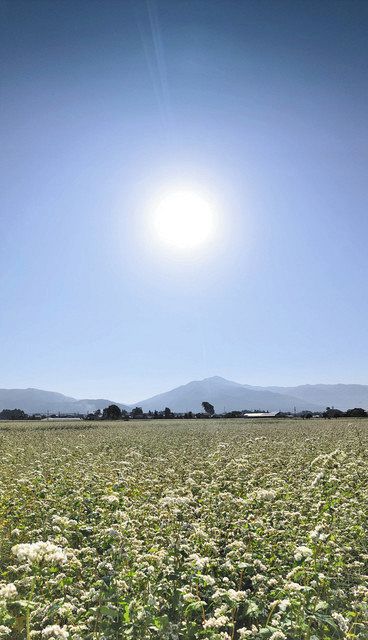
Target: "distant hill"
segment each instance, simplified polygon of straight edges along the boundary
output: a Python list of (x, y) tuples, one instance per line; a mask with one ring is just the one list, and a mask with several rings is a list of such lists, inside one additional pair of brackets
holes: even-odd
[[(29, 414), (38, 413), (59, 413), (87, 413), (92, 412), (98, 409), (102, 409), (114, 402), (106, 399), (84, 399), (80, 400), (55, 392), (41, 390), (32, 388), (26, 389), (0, 389), (0, 410), (17, 408), (22, 410)], [(115, 403), (122, 409), (129, 409), (128, 406), (119, 403)]]
[(368, 408), (368, 385), (348, 384), (319, 384), (311, 385), (307, 384), (293, 387), (279, 387), (275, 386), (267, 387), (269, 391), (281, 394), (292, 395), (302, 401), (321, 405), (325, 408), (328, 406), (337, 408), (341, 410), (345, 410), (356, 407)]
[(214, 376), (200, 381), (194, 381), (166, 392), (136, 403), (146, 411), (151, 410), (163, 410), (166, 406), (176, 412), (185, 412), (190, 410), (196, 412), (202, 411), (201, 403), (205, 400), (213, 404), (217, 412), (248, 409), (262, 409), (272, 411), (281, 411), (292, 410), (295, 405), (298, 411), (308, 409), (318, 411), (325, 407), (313, 402), (300, 399), (290, 394), (280, 393), (265, 389), (244, 385), (230, 381), (218, 376)]
[(102, 409), (111, 404), (116, 404), (122, 409), (129, 410), (135, 406), (141, 406), (144, 411), (163, 410), (167, 405), (173, 412), (202, 411), (201, 402), (207, 401), (213, 404), (217, 412), (248, 409), (253, 410), (258, 409), (272, 411), (292, 411), (295, 406), (297, 411), (308, 409), (314, 411), (321, 411), (330, 405), (343, 410), (356, 407), (368, 408), (368, 385), (341, 384), (331, 385), (321, 384), (290, 387), (260, 387), (241, 384), (216, 376), (197, 381), (193, 381), (163, 393), (130, 405), (124, 404), (106, 399), (78, 399), (54, 392), (31, 388), (25, 389), (0, 389), (0, 410), (19, 408), (30, 414), (37, 413), (87, 413)]

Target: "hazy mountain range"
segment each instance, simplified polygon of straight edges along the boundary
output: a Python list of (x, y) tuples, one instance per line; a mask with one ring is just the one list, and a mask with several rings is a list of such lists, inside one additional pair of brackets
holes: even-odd
[[(31, 388), (26, 389), (0, 389), (0, 411), (4, 409), (21, 409), (29, 414), (38, 413), (85, 413), (92, 412), (98, 409), (103, 409), (113, 402), (107, 399), (90, 399), (80, 400), (55, 392), (47, 391)], [(119, 405), (121, 409), (125, 409), (129, 410), (129, 407), (120, 403), (114, 403)]]
[(128, 411), (135, 406), (140, 406), (145, 410), (162, 410), (167, 406), (174, 412), (201, 411), (201, 401), (207, 401), (213, 403), (217, 412), (248, 409), (262, 409), (272, 411), (290, 411), (296, 407), (297, 411), (308, 409), (318, 411), (330, 406), (344, 410), (356, 407), (368, 408), (368, 385), (343, 384), (325, 385), (327, 384), (305, 385), (293, 387), (263, 387), (240, 384), (217, 376), (198, 381), (193, 381), (163, 393), (130, 405), (106, 399), (76, 399), (59, 393), (35, 389), (0, 389), (0, 409), (22, 409), (27, 413), (86, 413), (101, 409), (113, 403)]

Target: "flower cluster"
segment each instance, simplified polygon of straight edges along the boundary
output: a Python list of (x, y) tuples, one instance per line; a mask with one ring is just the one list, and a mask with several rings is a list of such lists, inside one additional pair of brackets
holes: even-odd
[(12, 552), (20, 562), (37, 563), (43, 562), (52, 565), (63, 564), (67, 562), (68, 558), (64, 550), (59, 546), (49, 542), (38, 541), (33, 543), (24, 543), (18, 544), (12, 547)]

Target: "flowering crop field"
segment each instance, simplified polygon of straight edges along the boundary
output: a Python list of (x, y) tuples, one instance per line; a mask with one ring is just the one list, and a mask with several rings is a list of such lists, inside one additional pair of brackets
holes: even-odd
[(368, 639), (367, 576), (368, 420), (255, 421), (215, 420), (96, 423), (0, 423), (0, 637), (12, 639), (129, 640), (241, 640), (245, 638), (272, 640), (329, 640), (341, 638)]

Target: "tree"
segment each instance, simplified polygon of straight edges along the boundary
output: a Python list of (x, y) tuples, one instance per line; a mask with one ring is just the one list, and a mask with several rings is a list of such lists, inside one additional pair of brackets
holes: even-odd
[(230, 412), (225, 413), (225, 418), (241, 418), (243, 415), (243, 413), (244, 412), (235, 410)]
[(143, 409), (140, 407), (135, 407), (132, 411), (132, 416), (134, 419), (143, 416)]
[(28, 418), (28, 416), (23, 410), (17, 409), (5, 409), (0, 412), (0, 419), (11, 420), (23, 420)]
[(300, 413), (300, 417), (304, 420), (305, 419), (311, 419), (313, 416), (312, 412), (305, 410)]
[(367, 415), (366, 411), (362, 408), (354, 408), (346, 411), (346, 416), (351, 417), (367, 417)]
[[(88, 413), (86, 416), (86, 420), (92, 421), (95, 420), (99, 420), (104, 418), (100, 409), (96, 409), (93, 413)], [(105, 415), (106, 417), (106, 412)]]
[(202, 406), (204, 410), (209, 416), (213, 416), (215, 412), (214, 406), (208, 402), (204, 401), (202, 402)]
[(170, 408), (169, 407), (165, 407), (164, 413), (164, 417), (167, 419), (172, 417), (172, 413)]
[(327, 419), (343, 417), (345, 413), (340, 410), (328, 407), (327, 407), (325, 412), (322, 414), (323, 418), (327, 418)]
[(117, 420), (121, 418), (121, 411), (120, 409), (117, 405), (113, 404), (103, 409), (105, 410), (103, 410), (102, 418), (106, 420)]

